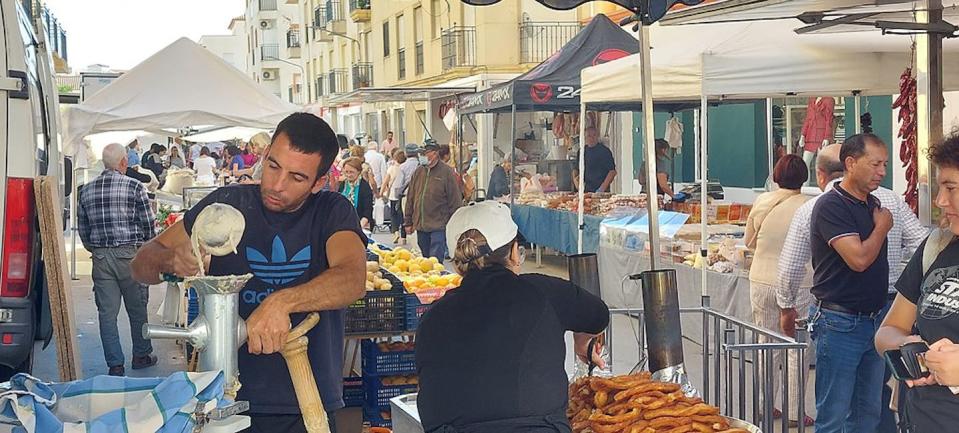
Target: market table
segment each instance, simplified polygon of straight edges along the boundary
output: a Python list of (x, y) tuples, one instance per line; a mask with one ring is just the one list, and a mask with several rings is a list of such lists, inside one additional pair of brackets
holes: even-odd
[[(628, 251), (620, 247), (602, 243), (598, 246), (598, 259), (600, 279), (601, 296), (610, 308), (643, 308), (642, 289), (638, 281), (628, 281), (622, 285), (623, 278), (649, 269), (649, 253)], [(750, 300), (748, 276), (738, 272), (725, 274), (707, 270), (707, 292), (710, 297), (711, 307), (720, 312), (752, 323), (753, 319)], [(701, 270), (682, 264), (676, 264), (661, 260), (660, 269), (676, 269), (680, 308), (701, 306)], [(684, 330), (694, 331), (702, 329), (702, 317), (695, 315), (684, 315), (683, 320)], [(683, 335), (697, 335), (695, 331)]]
[[(512, 209), (512, 216), (520, 232), (528, 242), (538, 246), (543, 246), (553, 249), (566, 255), (578, 254), (578, 217), (576, 213), (533, 206), (513, 204)], [(584, 215), (583, 253), (596, 253), (599, 245), (599, 230), (603, 217)]]

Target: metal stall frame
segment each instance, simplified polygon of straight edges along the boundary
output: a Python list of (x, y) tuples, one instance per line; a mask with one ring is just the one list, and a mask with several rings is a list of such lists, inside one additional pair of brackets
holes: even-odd
[[(712, 309), (709, 296), (702, 296), (702, 307), (680, 308), (681, 315), (701, 315), (703, 321), (702, 334), (697, 336), (702, 338), (702, 383), (699, 389), (705, 402), (718, 406), (724, 416), (745, 420), (759, 426), (763, 432), (773, 432), (776, 423), (771, 416), (762, 416), (773, 412), (774, 399), (762, 397), (774, 394), (773, 381), (776, 374), (780, 375), (782, 397), (779, 401), (782, 408), (781, 431), (789, 431), (789, 361), (794, 360), (801, 366), (807, 364), (808, 335), (804, 328), (798, 326), (796, 339), (759, 327), (751, 323)], [(609, 309), (610, 326), (607, 330), (607, 345), (611, 366), (613, 361), (615, 345), (611, 322), (616, 315), (623, 315), (638, 322), (639, 365), (645, 364), (645, 312), (640, 308)], [(806, 429), (802, 421), (805, 414), (806, 369), (800, 367), (799, 371), (803, 376), (798, 382), (799, 401), (796, 402), (799, 433), (804, 433)], [(783, 368), (777, 372), (772, 366), (775, 352), (783, 353)], [(751, 397), (751, 411), (747, 410), (747, 397)], [(684, 340), (690, 340), (693, 336), (683, 335)], [(767, 342), (760, 342), (760, 338), (767, 339)]]

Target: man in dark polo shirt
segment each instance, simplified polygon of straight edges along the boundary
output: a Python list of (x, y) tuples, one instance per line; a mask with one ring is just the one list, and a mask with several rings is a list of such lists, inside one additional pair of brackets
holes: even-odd
[(819, 198), (813, 210), (811, 221), (811, 247), (814, 276), (812, 292), (817, 300), (810, 310), (811, 333), (817, 349), (816, 382), (816, 433), (847, 432), (876, 432), (880, 418), (884, 363), (875, 350), (873, 339), (885, 313), (888, 282), (887, 235), (893, 224), (892, 215), (871, 192), (878, 188), (885, 174), (888, 157), (886, 145), (873, 134), (858, 134), (847, 139), (841, 147), (840, 158), (845, 168), (844, 178), (834, 184), (834, 188)]

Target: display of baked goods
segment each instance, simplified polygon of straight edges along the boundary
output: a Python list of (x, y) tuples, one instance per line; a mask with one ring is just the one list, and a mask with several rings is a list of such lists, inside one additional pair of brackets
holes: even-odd
[(653, 381), (647, 371), (636, 374), (606, 378), (598, 377), (583, 377), (570, 384), (567, 414), (574, 433), (683, 433), (690, 432), (713, 433), (750, 433), (745, 429), (731, 427), (729, 419), (720, 415), (720, 408), (704, 403), (702, 399), (686, 397), (678, 384)]

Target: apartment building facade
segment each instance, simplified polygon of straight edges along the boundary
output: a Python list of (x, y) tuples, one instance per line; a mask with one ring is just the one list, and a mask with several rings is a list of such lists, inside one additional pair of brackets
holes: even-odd
[(309, 102), (340, 131), (348, 135), (367, 134), (379, 141), (391, 130), (401, 142), (422, 143), (427, 136), (443, 143), (449, 139), (449, 133), (439, 116), (446, 101), (440, 99), (428, 101), (395, 101), (343, 100), (343, 95), (362, 89), (460, 87), (483, 88), (510, 79), (543, 61), (575, 35), (582, 25), (579, 11), (553, 11), (532, 0), (517, 0), (486, 7), (476, 7), (445, 0), (394, 1), (385, 0), (299, 0), (298, 4), (305, 23), (311, 22), (303, 68), (311, 79), (308, 88)]
[(245, 16), (239, 16), (232, 19), (228, 27), (230, 34), (224, 35), (207, 35), (201, 36), (198, 43), (202, 46), (239, 70), (245, 73), (247, 72), (246, 68), (249, 61), (250, 52), (247, 48), (247, 29)]
[(289, 0), (247, 0), (244, 21), (246, 31), (245, 54), (246, 63), (243, 68), (253, 80), (259, 83), (280, 98), (295, 104), (302, 104), (306, 102), (305, 76), (302, 64), (302, 19), (295, 1)]

